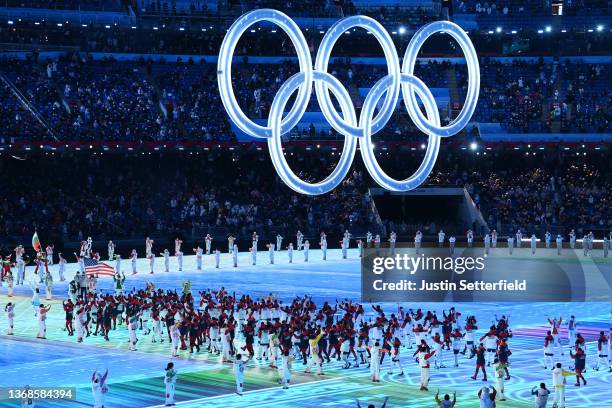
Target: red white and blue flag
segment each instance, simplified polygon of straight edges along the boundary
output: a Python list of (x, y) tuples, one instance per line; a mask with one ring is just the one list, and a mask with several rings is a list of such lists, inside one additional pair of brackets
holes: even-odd
[(86, 275), (110, 276), (114, 276), (115, 274), (114, 268), (102, 262), (98, 262), (97, 260), (90, 258), (84, 258), (85, 272)]

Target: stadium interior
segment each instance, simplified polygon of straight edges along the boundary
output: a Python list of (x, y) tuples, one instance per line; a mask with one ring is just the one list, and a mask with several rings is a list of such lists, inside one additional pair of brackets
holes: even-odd
[[(170, 298), (190, 279), (199, 302), (211, 288), (244, 303), (274, 293), (288, 305), (309, 293), (319, 305), (359, 301), (359, 258), (354, 239), (346, 264), (340, 251), (345, 230), (364, 243), (368, 234), (379, 235), (386, 246), (393, 231), (398, 241), (413, 244), (419, 230), (426, 246), (436, 246), (441, 229), (464, 246), (472, 230), (479, 248), (494, 229), (502, 243), (521, 229), (526, 240), (535, 233), (540, 248), (546, 234), (595, 238), (596, 255), (579, 265), (602, 272), (602, 282), (612, 286), (612, 271), (602, 241), (612, 239), (612, 1), (603, 0), (1, 0), (0, 13), (0, 255), (8, 257), (22, 243), (32, 261), (37, 257), (29, 243), (34, 234), (68, 259), (67, 282), (56, 281), (48, 346), (36, 341), (27, 284), (15, 288), (16, 298), (9, 298), (2, 284), (0, 305), (17, 299), (16, 336), (9, 341), (0, 318), (0, 368), (31, 385), (57, 387), (62, 373), (78, 392), (76, 406), (99, 406), (95, 391), (92, 398), (89, 369), (110, 366), (110, 391), (106, 407), (151, 407), (163, 401), (162, 365), (166, 365), (169, 347), (147, 342), (126, 359), (129, 339), (125, 329), (109, 344), (100, 337), (86, 339), (80, 361), (66, 339), (61, 301), (78, 269), (78, 252), (90, 236), (101, 253), (112, 239), (127, 269), (132, 248), (141, 248), (146, 236), (156, 241), (155, 250), (172, 249), (176, 238), (185, 242), (186, 264), (193, 263), (207, 233), (222, 250), (221, 267), (205, 278), (191, 265), (181, 274), (130, 277), (125, 290), (148, 291), (152, 282)], [(461, 26), (475, 47), (481, 72), (477, 106), (467, 126), (453, 137), (443, 137), (435, 166), (421, 187), (408, 193), (389, 192), (379, 186), (368, 172), (358, 148), (347, 177), (329, 193), (307, 197), (291, 189), (277, 175), (266, 140), (254, 138), (230, 120), (219, 93), (217, 57), (227, 31), (242, 14), (267, 7), (287, 14), (301, 29), (314, 62), (320, 42), (339, 19), (363, 14), (377, 20), (389, 33), (401, 62), (412, 38), (425, 24), (446, 19)], [(435, 406), (434, 391), (458, 392), (459, 406), (479, 406), (478, 388), (468, 379), (474, 363), (434, 372), (429, 393), (418, 393), (418, 368), (409, 349), (404, 354), (407, 377), (385, 374), (379, 389), (368, 380), (368, 371), (349, 370), (334, 361), (323, 379), (306, 375), (300, 362), (288, 394), (282, 394), (275, 373), (260, 364), (251, 370), (252, 391), (235, 396), (232, 366), (201, 355), (178, 362), (177, 402), (183, 407), (354, 407), (356, 399), (387, 407)], [(534, 406), (530, 388), (551, 375), (540, 370), (541, 342), (549, 329), (544, 316), (578, 314), (594, 360), (600, 330), (609, 331), (611, 302), (595, 303), (473, 303), (456, 306), (466, 315), (483, 315), (481, 331), (500, 316), (513, 314), (515, 365), (502, 408)], [(266, 126), (279, 87), (301, 70), (295, 48), (286, 32), (270, 22), (250, 25), (237, 44), (230, 76), (238, 105), (256, 124)], [(464, 107), (470, 79), (464, 51), (451, 36), (439, 32), (428, 39), (418, 53), (414, 74), (432, 91), (443, 127), (452, 123)], [(338, 164), (346, 140), (327, 121), (314, 90), (299, 124), (282, 136), (282, 152), (294, 173), (306, 181), (323, 180)], [(344, 85), (359, 116), (368, 94), (389, 69), (381, 45), (368, 29), (351, 28), (335, 43), (327, 71)], [(418, 170), (431, 140), (413, 122), (401, 97), (387, 125), (373, 136), (374, 157), (389, 175), (402, 180)], [(232, 271), (230, 254), (226, 254), (228, 236), (234, 236), (241, 252), (240, 265), (248, 265), (254, 230), (260, 239), (253, 244), (263, 253), (280, 235), (286, 239), (274, 273), (260, 265)], [(589, 386), (568, 390), (568, 407), (611, 407), (610, 373), (589, 371)], [(300, 231), (318, 252), (321, 232), (326, 232), (333, 262), (314, 261), (309, 267), (289, 264), (286, 246)], [(456, 305), (446, 302), (410, 306), (441, 312)], [(43, 401), (37, 407), (73, 407), (69, 402)], [(366, 320), (377, 321), (379, 311), (367, 304)], [(388, 315), (399, 312), (394, 302), (383, 305)], [(108, 279), (98, 287), (110, 293), (114, 283)], [(11, 384), (8, 376), (0, 381), (0, 388), (23, 384)], [(213, 265), (213, 255), (206, 255), (204, 269)], [(288, 113), (296, 100), (294, 92), (284, 111)], [(149, 262), (138, 258), (138, 268), (145, 271)], [(1, 398), (0, 407), (18, 406)], [(334, 95), (333, 107), (340, 112), (340, 104)], [(526, 254), (520, 262), (536, 262)]]

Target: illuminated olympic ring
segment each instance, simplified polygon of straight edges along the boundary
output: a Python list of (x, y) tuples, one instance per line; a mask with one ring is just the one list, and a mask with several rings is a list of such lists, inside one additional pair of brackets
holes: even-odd
[[(390, 35), (380, 23), (367, 16), (352, 16), (336, 22), (324, 36), (318, 50), (314, 68), (306, 39), (296, 23), (284, 13), (270, 9), (260, 9), (245, 14), (235, 21), (228, 31), (221, 46), (217, 73), (221, 99), (230, 118), (237, 127), (252, 137), (267, 139), (270, 155), (274, 166), (282, 180), (290, 187), (300, 193), (310, 195), (324, 194), (339, 185), (346, 176), (354, 158), (358, 139), (361, 154), (367, 169), (376, 182), (386, 189), (394, 191), (409, 191), (421, 185), (433, 169), (439, 150), (441, 138), (455, 135), (467, 125), (476, 107), (480, 85), (480, 75), (478, 61), (474, 47), (466, 33), (457, 25), (448, 21), (440, 21), (429, 23), (417, 31), (408, 45), (401, 69), (398, 56)], [(248, 118), (241, 109), (235, 97), (231, 81), (231, 68), (235, 48), (242, 34), (250, 27), (261, 21), (267, 21), (275, 24), (285, 31), (296, 48), (300, 71), (288, 79), (280, 88), (272, 103), (267, 126), (258, 125)], [(313, 82), (322, 113), (333, 128), (345, 137), (345, 144), (338, 164), (332, 173), (321, 182), (309, 183), (302, 180), (290, 169), (282, 150), (281, 137), (295, 127), (305, 112), (309, 103)], [(421, 80), (413, 75), (418, 52), (429, 37), (436, 32), (448, 33), (457, 41), (465, 56), (469, 77), (466, 99), (460, 114), (448, 126), (441, 126), (437, 104), (429, 89)], [(326, 71), (333, 46), (343, 33), (355, 26), (368, 30), (382, 46), (386, 61), (388, 73), (374, 85), (367, 95), (358, 121), (354, 106), (346, 89), (338, 80)], [(388, 176), (377, 163), (373, 150), (372, 135), (383, 129), (389, 120), (399, 100), (400, 88), (409, 115), (418, 129), (427, 134), (429, 139), (423, 162), (414, 174), (403, 180), (396, 180)], [(289, 113), (283, 118), (284, 109), (290, 97), (297, 89), (297, 97)], [(339, 103), (342, 117), (335, 109), (329, 94), (330, 90)], [(425, 108), (426, 115), (420, 110), (417, 95)], [(384, 99), (375, 117), (375, 110), (384, 94)]]

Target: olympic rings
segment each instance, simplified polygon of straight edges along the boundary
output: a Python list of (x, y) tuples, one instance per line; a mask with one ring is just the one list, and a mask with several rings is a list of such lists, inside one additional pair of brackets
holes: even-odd
[(271, 138), (271, 129), (256, 124), (248, 118), (240, 108), (236, 100), (231, 83), (231, 67), (235, 48), (242, 34), (250, 27), (260, 21), (268, 21), (274, 23), (286, 32), (296, 48), (301, 72), (305, 73), (304, 81), (300, 87), (296, 101), (292, 109), (281, 124), (283, 129), (282, 134), (286, 133), (296, 126), (306, 110), (309, 102), (312, 89), (312, 80), (313, 74), (311, 57), (306, 39), (296, 23), (283, 13), (270, 9), (260, 9), (245, 14), (233, 23), (222, 42), (218, 63), (217, 71), (220, 94), (225, 108), (233, 122), (243, 131), (253, 137), (260, 138)]
[[(360, 127), (363, 132), (363, 138), (359, 139), (361, 155), (368, 171), (374, 180), (384, 188), (394, 191), (410, 191), (423, 183), (432, 170), (436, 160), (440, 145), (440, 136), (433, 132), (428, 132), (429, 138), (425, 158), (415, 173), (407, 179), (400, 181), (392, 179), (381, 169), (376, 160), (373, 150), (373, 146), (371, 137), (373, 124), (372, 118), (373, 112), (383, 94), (392, 84), (390, 79), (388, 75), (376, 83), (367, 96), (362, 109), (360, 120)], [(428, 118), (431, 118), (435, 126), (439, 126), (440, 120), (434, 97), (424, 83), (419, 79), (413, 76), (402, 74), (401, 79), (402, 86), (407, 83), (415, 86), (415, 90), (424, 104)]]
[[(326, 73), (333, 45), (348, 29), (359, 27), (369, 30), (382, 46), (388, 68), (388, 75), (393, 78), (393, 84), (386, 96), (383, 106), (373, 124), (373, 128), (375, 133), (384, 127), (390, 118), (397, 103), (400, 89), (399, 73), (400, 73), (399, 61), (393, 41), (388, 33), (381, 24), (369, 17), (363, 16), (354, 16), (340, 20), (331, 27), (323, 38), (318, 50), (315, 66), (315, 70)], [(320, 102), (322, 113), (329, 122), (344, 129), (344, 134), (348, 133), (355, 137), (361, 137), (362, 133), (361, 129), (346, 126), (338, 117), (327, 91), (327, 87), (321, 81), (315, 81), (315, 87), (317, 98)]]
[[(285, 183), (295, 191), (303, 194), (312, 195), (323, 194), (330, 191), (337, 186), (338, 181), (344, 179), (350, 169), (355, 153), (358, 139), (346, 134), (344, 146), (339, 162), (333, 172), (322, 182), (312, 184), (305, 182), (295, 175), (288, 165), (283, 153), (281, 143), (281, 135), (279, 122), (285, 107), (291, 95), (304, 79), (304, 73), (297, 73), (287, 80), (280, 88), (272, 103), (267, 126), (272, 129), (272, 137), (268, 139), (268, 145), (272, 161), (279, 176)], [(340, 103), (341, 109), (349, 125), (355, 127), (357, 122), (353, 105), (348, 92), (337, 93), (339, 89), (345, 90), (336, 78), (327, 73), (314, 71), (314, 80), (331, 85), (330, 89)]]
[[(441, 138), (453, 136), (465, 128), (474, 112), (477, 103), (480, 85), (480, 73), (476, 52), (469, 38), (459, 26), (449, 21), (440, 21), (429, 23), (418, 30), (411, 40), (405, 53), (401, 70), (398, 56), (391, 37), (381, 24), (367, 16), (352, 16), (338, 21), (328, 30), (319, 47), (313, 70), (309, 48), (302, 32), (292, 19), (280, 11), (269, 9), (260, 9), (244, 14), (229, 29), (222, 43), (219, 57), (217, 74), (221, 99), (230, 118), (241, 130), (253, 137), (267, 139), (271, 160), (280, 178), (291, 188), (297, 192), (309, 195), (323, 194), (338, 186), (347, 175), (355, 155), (358, 139), (362, 158), (368, 171), (375, 181), (384, 188), (393, 191), (408, 191), (416, 188), (424, 182), (434, 167), (440, 147)], [(267, 21), (275, 24), (285, 31), (296, 48), (300, 71), (288, 79), (280, 88), (272, 103), (267, 126), (258, 125), (247, 117), (237, 103), (231, 81), (231, 67), (235, 48), (242, 34), (250, 27), (260, 21)], [(282, 136), (295, 127), (307, 109), (312, 91), (313, 81), (319, 106), (325, 118), (336, 131), (345, 137), (345, 144), (339, 162), (333, 172), (321, 182), (309, 183), (299, 178), (290, 168), (284, 156), (281, 141)], [(457, 41), (465, 55), (469, 75), (466, 99), (461, 112), (449, 125), (441, 126), (437, 104), (428, 87), (419, 79), (413, 75), (418, 53), (425, 41), (436, 32), (448, 33)], [(373, 86), (366, 97), (359, 120), (347, 89), (334, 77), (327, 72), (330, 56), (334, 45), (343, 33), (356, 26), (368, 30), (382, 46), (389, 73)], [(400, 89), (409, 115), (417, 128), (428, 135), (429, 140), (423, 161), (414, 174), (405, 180), (393, 180), (380, 168), (373, 151), (372, 135), (384, 128), (398, 104)], [(290, 96), (297, 90), (296, 101), (287, 115), (283, 118), (283, 113)], [(330, 91), (339, 102), (342, 116), (335, 110), (330, 96)], [(375, 110), (384, 94), (385, 98), (376, 115)], [(425, 108), (426, 117), (420, 109), (417, 96)]]

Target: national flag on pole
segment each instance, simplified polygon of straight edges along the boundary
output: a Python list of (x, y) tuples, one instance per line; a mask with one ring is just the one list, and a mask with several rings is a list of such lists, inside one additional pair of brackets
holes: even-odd
[(83, 258), (85, 267), (85, 274), (89, 276), (89, 275), (110, 276), (114, 276), (115, 274), (114, 268), (102, 262), (98, 262), (97, 260), (90, 258)]
[(33, 249), (37, 252), (40, 252), (41, 250), (41, 246), (40, 241), (38, 237), (37, 232), (35, 232), (32, 238), (32, 245)]

